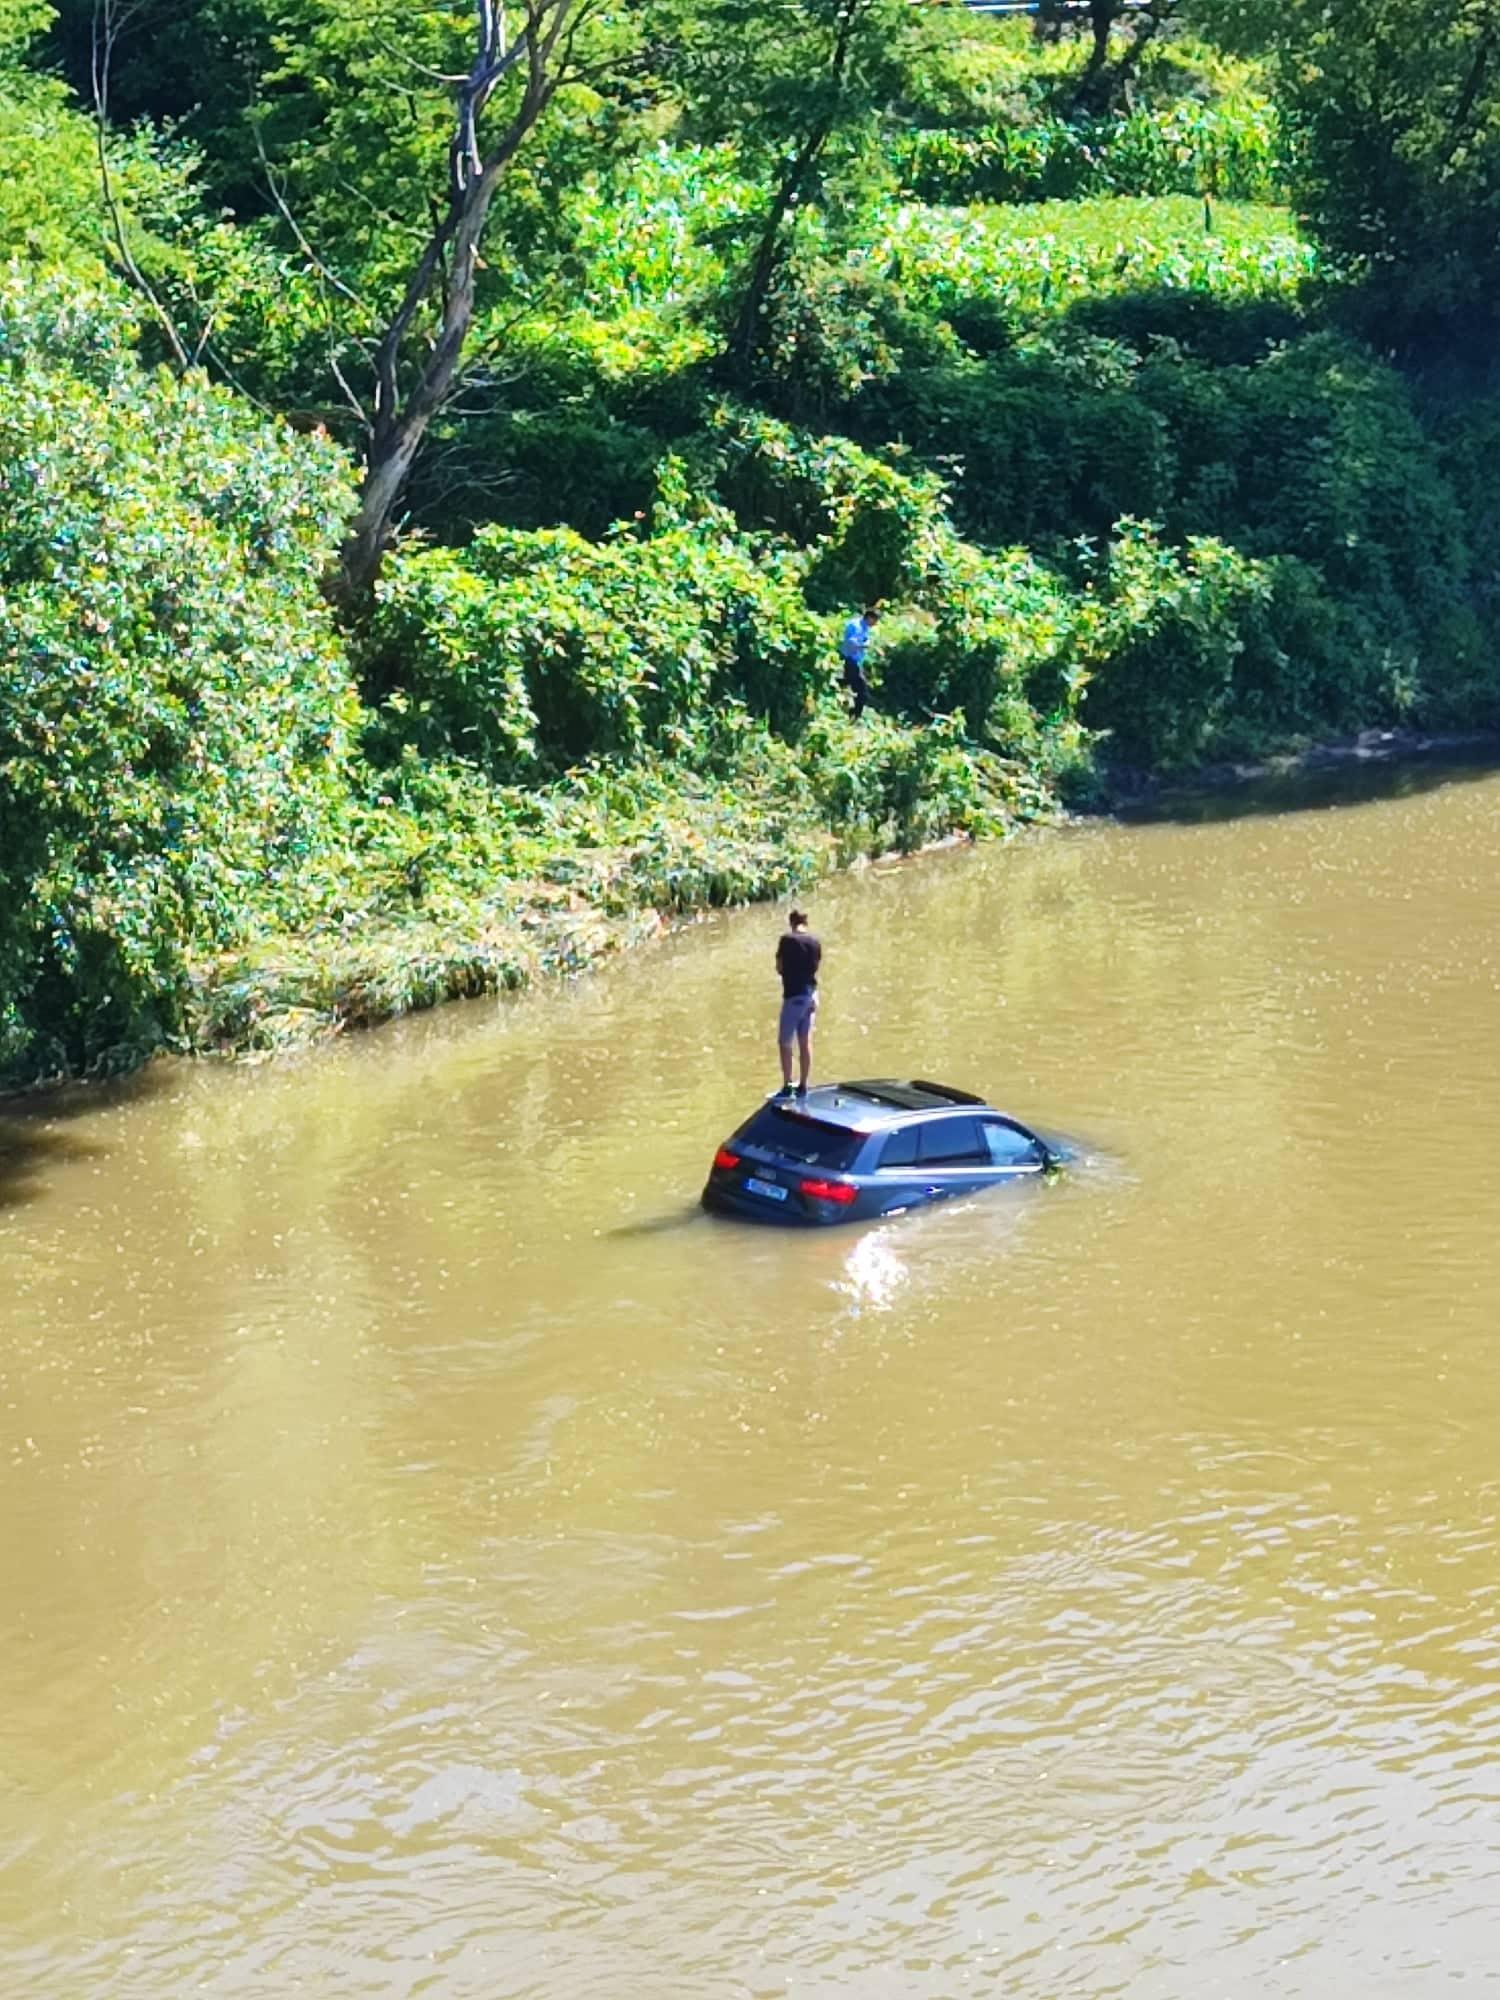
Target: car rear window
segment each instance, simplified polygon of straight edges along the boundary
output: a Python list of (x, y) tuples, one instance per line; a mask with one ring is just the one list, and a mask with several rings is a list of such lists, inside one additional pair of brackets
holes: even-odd
[(804, 1165), (815, 1165), (833, 1170), (846, 1169), (856, 1157), (863, 1142), (863, 1135), (839, 1126), (830, 1125), (768, 1105), (755, 1114), (734, 1136), (743, 1143), (761, 1147)]

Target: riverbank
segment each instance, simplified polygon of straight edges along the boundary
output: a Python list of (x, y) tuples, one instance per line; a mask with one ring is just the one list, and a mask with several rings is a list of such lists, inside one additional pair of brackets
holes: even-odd
[(998, 840), (1083, 817), (1110, 817), (1168, 806), (1175, 799), (1229, 794), (1264, 782), (1397, 763), (1424, 764), (1474, 753), (1500, 755), (1500, 732), (1426, 732), (1409, 729), (1369, 729), (1258, 759), (1214, 762), (1170, 777), (1120, 773), (1087, 811), (1070, 810), (1054, 795), (1035, 787), (1007, 813), (956, 814), (952, 825), (926, 828), (926, 837), (881, 844), (870, 828), (851, 851), (830, 828), (806, 826), (776, 842), (744, 838), (706, 874), (702, 872), (703, 832), (680, 824), (665, 838), (658, 827), (653, 858), (659, 879), (670, 878), (674, 890), (658, 901), (638, 901), (632, 888), (649, 843), (641, 840), (557, 855), (554, 869), (571, 880), (512, 883), (467, 926), (447, 929), (430, 923), (390, 924), (350, 935), (326, 930), (280, 939), (197, 970), (194, 1053), (263, 1059), (451, 1001), (517, 991), (548, 979), (575, 977), (717, 909), (772, 901), (840, 873), (983, 839)]
[[(1500, 733), (1371, 729), (1254, 760), (1220, 761), (1172, 776), (1118, 773), (1086, 810), (1071, 809), (1030, 774), (1008, 766), (1005, 798), (990, 784), (977, 799), (914, 797), (905, 813), (833, 826), (791, 813), (769, 821), (763, 796), (723, 824), (723, 805), (699, 779), (648, 815), (607, 813), (571, 842), (554, 838), (535, 875), (499, 882), (491, 895), (457, 907), (443, 922), (416, 912), (406, 921), (326, 922), (194, 964), (187, 1033), (156, 1053), (261, 1062), (450, 1002), (515, 992), (549, 980), (575, 978), (719, 909), (775, 901), (845, 872), (979, 840), (998, 841), (1079, 818), (1154, 813), (1182, 800), (1223, 798), (1263, 782), (1397, 763), (1425, 764), (1471, 753), (1500, 753)], [(41, 1079), (0, 1095), (10, 1103), (80, 1081), (76, 1073)], [(140, 1067), (138, 1063), (100, 1064), (96, 1080)]]
[(1055, 792), (1034, 772), (978, 751), (958, 751), (945, 727), (917, 733), (876, 718), (856, 728), (840, 717), (827, 726), (848, 754), (837, 767), (850, 782), (831, 794), (826, 764), (742, 772), (739, 785), (684, 771), (675, 787), (658, 772), (646, 811), (617, 773), (622, 800), (536, 837), (516, 858), (531, 864), (480, 897), (451, 904), (442, 920), (415, 910), (409, 918), (325, 923), (196, 963), (182, 1052), (233, 1057), (274, 1055), (453, 1000), (483, 997), (581, 973), (714, 910), (786, 898), (842, 871), (975, 839), (999, 839), (1066, 814)]
[[(882, 440), (802, 428), (749, 403), (695, 402), (652, 469), (652, 503), (604, 533), (487, 523), (459, 548), (410, 539), (392, 555), (369, 613), (342, 627), (320, 585), (349, 500), (349, 462), (218, 392), (140, 369), (124, 311), (23, 287), (0, 315), (23, 363), (0, 402), (17, 443), (53, 433), (35, 502), (0, 519), (0, 591), (22, 611), (20, 666), (0, 697), (0, 1082), (120, 1073), (163, 1051), (267, 1053), (440, 1002), (576, 972), (697, 911), (786, 895), (856, 860), (957, 835), (996, 836), (1080, 802), (1111, 805), (1096, 759), (1155, 774), (1219, 753), (1419, 715), (1437, 728), (1493, 719), (1495, 652), (1476, 613), (1454, 622), (1474, 572), (1451, 469), (1384, 364), (1338, 337), (1308, 334), (1291, 359), (1257, 344), (1240, 361), (1160, 367), (1115, 342), (1116, 385), (1074, 384), (1092, 423), (1170, 432), (1179, 391), (1260, 436), (1266, 407), (1293, 409), (1292, 434), (1337, 486), (1307, 498), (1313, 517), (1392, 521), (1374, 580), (1289, 522), (1247, 517), (1248, 553), (1170, 499), (1114, 492), (1090, 532), (1057, 538), (1095, 517), (1058, 491), (1044, 519), (978, 510), (1005, 483), (972, 466), (962, 486)], [(841, 606), (880, 599), (879, 713), (852, 724), (835, 680)], [(979, 353), (956, 366), (978, 408), (1015, 416), (1014, 384)], [(1415, 494), (1443, 534), (1438, 567), (1395, 503)], [(1055, 417), (1054, 353), (1025, 406)], [(984, 463), (1011, 464), (1015, 439), (1001, 425)], [(1353, 382), (1363, 429), (1337, 428)]]
[[(955, 10), (901, 83), (892, 70), (865, 107), (865, 140), (899, 178), (840, 171), (777, 245), (756, 246), (776, 122), (706, 131), (670, 89), (643, 124), (632, 84), (613, 152), (559, 172), (554, 227), (537, 235), (530, 194), (495, 224), (518, 254), (485, 280), (473, 332), (495, 381), (453, 398), (407, 483), (404, 528), (366, 588), (327, 592), (365, 472), (366, 427), (349, 423), (375, 341), (337, 348), (338, 410), (329, 411), (328, 298), (307, 296), (304, 247), (231, 222), (243, 145), (203, 132), (203, 184), (119, 180), (154, 295), (107, 274), (88, 198), (33, 185), (33, 210), (68, 224), (0, 281), (0, 432), (20, 473), (0, 498), (0, 597), (13, 643), (0, 677), (0, 1085), (130, 1071), (161, 1050), (263, 1055), (451, 999), (576, 973), (700, 911), (793, 893), (853, 862), (1157, 791), (1156, 773), (1368, 722), (1459, 729), (1500, 715), (1494, 483), (1500, 399), (1440, 397), (1350, 330), (1363, 323), (1300, 226), (1264, 75), (1177, 36), (1132, 74), (1132, 104), (1079, 116), (1084, 54)], [(318, 238), (374, 304), (406, 265), (409, 223), (384, 225), (391, 161), (383, 130), (366, 163), (382, 191), (351, 241), (341, 193)], [(878, 714), (852, 728), (837, 684), (840, 635), (851, 608), (879, 603)], [(95, 167), (97, 120), (56, 96), (52, 133)], [(208, 338), (162, 369), (162, 316), (174, 310)], [(31, 89), (54, 58), (17, 43), (0, 67)], [(287, 94), (322, 131), (321, 86), (287, 73)], [(421, 222), (438, 146), (405, 189)], [(755, 340), (726, 367), (724, 328), (756, 324)], [(1149, 775), (1127, 788), (1098, 776), (1099, 757)], [(775, 266), (759, 307), (745, 285)]]

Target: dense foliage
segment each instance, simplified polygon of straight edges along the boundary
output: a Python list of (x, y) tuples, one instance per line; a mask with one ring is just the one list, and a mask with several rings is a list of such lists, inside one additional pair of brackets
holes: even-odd
[(119, 308), (84, 295), (48, 296), (12, 277), (0, 298), (0, 614), (6, 632), (0, 686), (0, 1056), (70, 1064), (171, 1034), (182, 1025), (192, 949), (238, 941), (258, 923), (298, 920), (305, 870), (336, 836), (345, 799), (356, 706), (345, 663), (315, 587), (328, 536), (347, 506), (346, 476), (333, 451), (307, 446), (200, 379), (180, 383), (136, 366)]
[[(988, 833), (1132, 778), (1380, 722), (1477, 729), (1496, 723), (1497, 411), (1466, 376), (1462, 404), (1437, 397), (1443, 327), (1459, 350), (1489, 306), (1489, 68), (1478, 14), (1458, 8), (1421, 49), (1372, 35), (1369, 6), (1186, 7), (1222, 48), (1170, 33), (1135, 49), (1123, 19), (1107, 76), (1077, 39), (886, 0), (809, 6), (779, 42), (744, 0), (670, 0), (589, 15), (576, 69), (497, 190), (463, 363), (410, 475), (406, 530), (368, 599), (332, 610), (327, 583), (356, 498), (380, 337), (443, 182), (464, 9), (380, 28), (356, 0), (205, 0), (188, 52), (171, 0), (143, 0), (117, 52), (104, 143), (109, 209), (85, 101), (92, 7), (0, 0), (0, 872), (0, 1075), (15, 1078), (129, 1062), (158, 1045), (260, 1044), (582, 964), (664, 913), (785, 891), (846, 860), (960, 831)], [(851, 605), (881, 599), (875, 707), (856, 728), (838, 690), (836, 638)], [(1358, 336), (1398, 290), (1420, 338), (1421, 380)]]
[(1120, 193), (1139, 195), (1204, 194), (1239, 201), (1275, 200), (1285, 189), (1280, 124), (1269, 102), (1242, 93), (1228, 104), (1193, 100), (1140, 109), (1115, 118), (1047, 116), (1022, 124), (916, 128), (895, 141), (891, 157), (904, 191), (921, 201), (940, 203), (1004, 202), (1091, 197)]
[(1500, 18), (1486, 0), (1464, 0), (1435, 8), (1418, 0), (1197, 0), (1208, 21), (1226, 40), (1271, 54), (1274, 83), (1293, 152), (1298, 198), (1315, 232), (1355, 284), (1361, 318), (1381, 340), (1449, 344), (1456, 334), (1475, 342), (1491, 338), (1500, 300)]

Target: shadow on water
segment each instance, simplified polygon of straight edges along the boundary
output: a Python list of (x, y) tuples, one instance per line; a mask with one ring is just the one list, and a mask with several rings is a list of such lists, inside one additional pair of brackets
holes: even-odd
[(15, 1207), (35, 1198), (43, 1191), (48, 1169), (106, 1157), (108, 1149), (92, 1141), (46, 1127), (35, 1121), (0, 1114), (0, 1210)]
[(1500, 745), (1480, 754), (1472, 744), (1462, 749), (1401, 752), (1397, 754), (1356, 753), (1282, 772), (1166, 793), (1119, 807), (1114, 817), (1129, 824), (1209, 824), (1308, 811), (1327, 811), (1395, 801), (1430, 793), (1447, 786), (1480, 782), (1500, 773)]
[(0, 1213), (35, 1199), (45, 1191), (51, 1171), (107, 1158), (114, 1149), (98, 1139), (68, 1128), (80, 1119), (153, 1096), (166, 1084), (165, 1070), (151, 1067), (129, 1077), (100, 1084), (67, 1085), (30, 1096), (19, 1096), (0, 1102)]
[(690, 1205), (655, 1216), (616, 1226), (601, 1233), (609, 1240), (623, 1240), (652, 1237), (670, 1233), (702, 1223), (706, 1212), (695, 1202)]

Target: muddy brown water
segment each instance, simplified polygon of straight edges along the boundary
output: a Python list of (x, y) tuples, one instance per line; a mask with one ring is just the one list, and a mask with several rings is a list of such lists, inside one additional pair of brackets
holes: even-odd
[(773, 1079), (768, 912), (716, 919), (573, 988), (453, 1010), (261, 1072), (165, 1068), (122, 1097), (1, 1119), (0, 1982), (28, 2000), (313, 1994), (375, 2000), (720, 2000), (720, 1996), (1389, 1996), (1419, 2000), (1500, 1981), (1500, 779), (1450, 764), (1233, 795), (1174, 821), (1095, 827), (864, 874), (817, 897), (827, 954), (822, 1073), (936, 1072), (1086, 1141), (1090, 1160), (1071, 1178), (852, 1233), (785, 1235), (707, 1219), (693, 1205), (711, 1147)]

